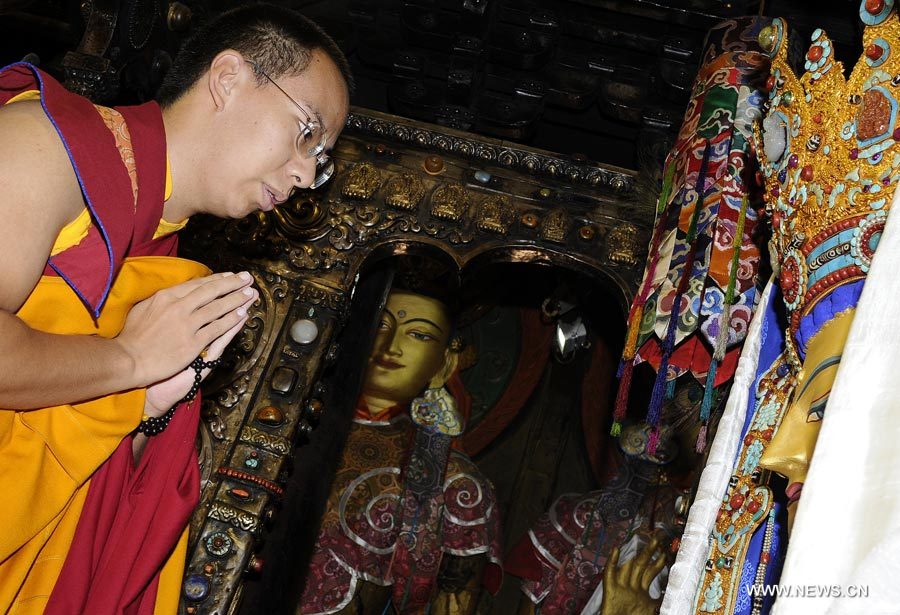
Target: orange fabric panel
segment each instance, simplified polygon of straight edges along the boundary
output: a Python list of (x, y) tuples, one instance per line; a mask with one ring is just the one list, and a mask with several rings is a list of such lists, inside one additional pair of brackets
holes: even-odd
[[(41, 612), (61, 569), (81, 511), (91, 475), (109, 457), (119, 444), (139, 423), (143, 411), (144, 389), (139, 389), (79, 403), (27, 411), (0, 411), (0, 486), (9, 496), (0, 512), (0, 612), (32, 613)], [(125, 260), (99, 319), (95, 322), (81, 301), (62, 278), (43, 277), (17, 315), (33, 329), (60, 334), (94, 334), (111, 338), (119, 333), (132, 306), (160, 290), (209, 273), (205, 266), (191, 261), (170, 257), (142, 257)]]

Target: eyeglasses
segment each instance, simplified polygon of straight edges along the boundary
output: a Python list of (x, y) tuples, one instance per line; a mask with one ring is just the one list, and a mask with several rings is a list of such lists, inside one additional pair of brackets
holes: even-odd
[(311, 117), (308, 112), (256, 63), (249, 60), (245, 60), (256, 72), (264, 77), (296, 106), (306, 118), (306, 122), (298, 120), (300, 131), (297, 138), (296, 147), (301, 156), (306, 159), (315, 158), (317, 167), (316, 177), (308, 189), (315, 189), (320, 187), (330, 179), (334, 172), (334, 163), (325, 151), (327, 140), (327, 134), (319, 121)]

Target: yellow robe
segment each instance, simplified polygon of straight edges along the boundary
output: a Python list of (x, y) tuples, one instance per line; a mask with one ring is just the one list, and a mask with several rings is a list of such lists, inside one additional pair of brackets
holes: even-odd
[[(41, 613), (56, 582), (72, 540), (93, 472), (113, 453), (121, 441), (136, 428), (142, 416), (145, 390), (137, 389), (85, 402), (27, 411), (0, 411), (0, 484), (4, 496), (0, 516), (0, 612), (20, 614)], [(91, 334), (109, 338), (118, 335), (132, 306), (164, 288), (210, 273), (200, 263), (172, 257), (139, 257), (126, 259), (113, 285), (103, 312), (96, 323), (73, 291), (61, 278), (44, 276), (16, 315), (35, 330), (61, 334)], [(186, 551), (186, 531), (165, 567), (157, 596), (156, 613), (175, 613)]]

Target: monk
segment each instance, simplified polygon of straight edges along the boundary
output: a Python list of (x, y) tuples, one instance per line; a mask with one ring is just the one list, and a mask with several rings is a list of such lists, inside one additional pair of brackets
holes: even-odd
[(464, 421), (446, 385), (457, 367), (458, 354), (450, 348), (452, 322), (446, 304), (431, 295), (395, 288), (388, 297), (366, 372), (358, 405), (322, 520), (298, 615), (390, 613), (395, 614), (470, 615), (476, 610), (483, 585), (496, 593), (500, 580), (500, 529), (495, 490), (474, 463), (452, 445), (464, 430)]
[(5, 495), (0, 520), (0, 611), (16, 613), (175, 613), (184, 562), (187, 521), (200, 493), (194, 442), (198, 416), (198, 386), (247, 318), (247, 308), (258, 297), (248, 272), (211, 274), (203, 265), (175, 258), (175, 231), (197, 212), (234, 218), (277, 207), (293, 189), (319, 186), (334, 170), (327, 154), (341, 132), (348, 110), (350, 79), (346, 61), (334, 43), (314, 24), (289, 10), (260, 3), (225, 13), (205, 25), (182, 47), (156, 101), (135, 107), (103, 108), (64, 90), (55, 80), (26, 62), (0, 69), (0, 368), (0, 483)]

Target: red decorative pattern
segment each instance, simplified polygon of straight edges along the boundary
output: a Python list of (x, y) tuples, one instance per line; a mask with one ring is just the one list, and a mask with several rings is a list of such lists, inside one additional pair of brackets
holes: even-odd
[[(450, 451), (441, 491), (427, 495), (418, 503), (408, 493), (401, 473), (406, 465), (411, 436), (415, 426), (406, 414), (399, 414), (389, 421), (374, 422), (357, 419), (352, 426), (321, 523), (300, 608), (301, 615), (333, 613), (350, 602), (359, 583), (365, 581), (393, 588), (395, 608), (413, 607), (428, 602), (422, 591), (429, 591), (444, 555), (465, 556), (486, 555), (490, 564), (499, 565), (501, 552), (499, 516), (493, 487), (466, 456), (455, 450)], [(408, 541), (402, 550), (397, 546), (400, 541)]]
[(284, 489), (275, 483), (261, 477), (249, 473), (224, 466), (217, 469), (217, 474), (241, 481), (252, 483), (263, 488), (276, 495), (283, 495)]
[(801, 247), (801, 251), (806, 258), (814, 249), (827, 239), (841, 232), (858, 226), (859, 222), (866, 215), (859, 215), (843, 219), (825, 228), (810, 239)]

